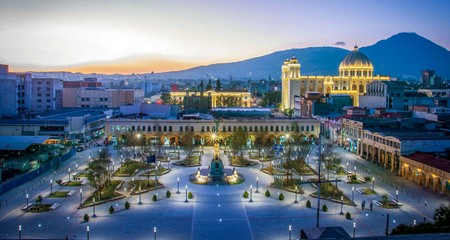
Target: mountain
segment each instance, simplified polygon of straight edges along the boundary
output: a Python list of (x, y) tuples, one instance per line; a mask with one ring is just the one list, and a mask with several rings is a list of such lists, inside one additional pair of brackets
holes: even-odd
[[(271, 77), (275, 78), (279, 78), (281, 74), (281, 65), (285, 59), (294, 56), (298, 59), (301, 65), (301, 75), (337, 75), (339, 64), (349, 51), (344, 49), (333, 47), (309, 47), (311, 48), (294, 49), (279, 51), (266, 55), (246, 60), (236, 62), (215, 64), (197, 67), (181, 71), (169, 72), (156, 74), (157, 76), (169, 78), (203, 79), (213, 77), (218, 78), (227, 79), (231, 76), (235, 79), (259, 79)], [(414, 33), (400, 33), (387, 39), (379, 41), (373, 45), (360, 48), (360, 51), (367, 55), (374, 65), (375, 74), (386, 75), (393, 77), (415, 76), (417, 77), (421, 76), (421, 71), (425, 69), (431, 69), (436, 70), (436, 74), (445, 78), (450, 78), (450, 52), (444, 48)]]

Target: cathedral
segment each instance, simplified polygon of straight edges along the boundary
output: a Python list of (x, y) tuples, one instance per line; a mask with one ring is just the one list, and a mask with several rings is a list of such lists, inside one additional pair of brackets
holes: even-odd
[(290, 109), (294, 109), (294, 96), (305, 96), (305, 92), (317, 92), (323, 94), (347, 94), (352, 96), (354, 106), (359, 106), (359, 96), (365, 94), (367, 84), (375, 80), (382, 81), (388, 81), (391, 79), (387, 76), (374, 76), (373, 73), (374, 70), (371, 62), (367, 56), (359, 51), (357, 46), (355, 46), (353, 51), (350, 52), (342, 61), (339, 66), (339, 76), (300, 76), (300, 62), (294, 57), (285, 61), (282, 66), (282, 110)]

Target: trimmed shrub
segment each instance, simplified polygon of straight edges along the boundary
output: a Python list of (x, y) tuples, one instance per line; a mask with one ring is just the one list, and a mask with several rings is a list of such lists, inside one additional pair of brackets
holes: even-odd
[(109, 209), (109, 213), (112, 214), (113, 214), (115, 210), (114, 209), (112, 205), (111, 205)]
[(152, 198), (153, 201), (156, 202), (158, 200), (156, 194), (154, 194)]
[(171, 197), (171, 193), (168, 189), (166, 192), (166, 197), (169, 198)]
[(243, 196), (244, 198), (248, 198), (249, 197), (249, 193), (246, 191), (244, 191)]
[(269, 190), (266, 190), (265, 195), (266, 197), (270, 197), (271, 195)]
[(308, 200), (307, 199), (306, 206), (307, 208), (311, 208), (311, 202)]
[(367, 176), (363, 178), (366, 180), (364, 181), (368, 182), (372, 182), (372, 177), (371, 176)]
[(59, 185), (61, 185), (62, 181), (61, 179), (57, 180), (54, 182), (57, 183)]
[(38, 203), (42, 202), (43, 199), (41, 195), (38, 195), (35, 200), (36, 203)]
[(89, 215), (86, 213), (83, 218), (85, 222), (88, 222), (89, 220)]
[(348, 211), (345, 215), (346, 219), (351, 220), (352, 218), (351, 219), (351, 215)]
[(327, 212), (328, 210), (328, 208), (326, 204), (323, 204), (322, 209), (322, 211)]
[(127, 211), (130, 207), (130, 204), (127, 200), (126, 203), (124, 205), (125, 209), (127, 209)]
[(281, 192), (278, 199), (281, 201), (285, 200), (284, 199), (284, 196)]
[(195, 198), (194, 197), (194, 196), (192, 192), (189, 192), (188, 194), (188, 198), (191, 199)]

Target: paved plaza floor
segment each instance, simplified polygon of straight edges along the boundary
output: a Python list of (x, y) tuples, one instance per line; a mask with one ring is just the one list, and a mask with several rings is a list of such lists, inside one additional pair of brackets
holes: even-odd
[[(75, 190), (76, 194), (64, 199), (43, 199), (48, 203), (58, 202), (62, 204), (55, 210), (44, 213), (26, 213), (21, 210), (26, 204), (27, 192), (31, 203), (37, 195), (47, 196), (50, 192), (49, 179), (68, 179), (67, 168), (78, 164), (79, 169), (85, 169), (89, 154), (93, 156), (99, 150), (95, 148), (77, 154), (69, 160), (56, 172), (48, 172), (29, 182), (0, 196), (0, 200), (4, 203), (0, 209), (0, 239), (18, 239), (18, 226), (22, 225), (22, 239), (33, 238), (86, 239), (88, 225), (90, 239), (153, 239), (156, 226), (156, 239), (288, 239), (290, 224), (292, 228), (292, 239), (298, 238), (300, 229), (316, 227), (316, 216), (317, 200), (308, 195), (317, 190), (310, 185), (304, 185), (305, 194), (298, 195), (299, 203), (294, 203), (295, 194), (270, 187), (273, 177), (260, 171), (260, 165), (235, 169), (245, 177), (245, 183), (234, 185), (194, 185), (189, 180), (189, 175), (197, 171), (197, 167), (186, 167), (171, 165), (171, 172), (158, 178), (166, 187), (142, 194), (142, 205), (138, 205), (138, 196), (134, 195), (118, 200), (96, 206), (96, 218), (92, 218), (85, 224), (82, 219), (84, 214), (92, 215), (93, 208), (78, 209), (80, 198), (79, 191), (80, 187), (61, 187), (53, 186), (53, 190)], [(385, 234), (386, 226), (386, 215), (390, 214), (389, 230), (401, 223), (410, 224), (414, 222), (431, 221), (435, 209), (442, 203), (448, 204), (448, 197), (441, 196), (394, 175), (379, 167), (360, 159), (340, 148), (336, 148), (337, 153), (350, 161), (351, 168), (356, 165), (360, 176), (376, 176), (375, 189), (378, 195), (363, 195), (356, 191), (353, 192), (356, 206), (343, 205), (344, 212), (352, 213), (353, 220), (348, 220), (340, 213), (341, 203), (322, 200), (321, 204), (328, 205), (328, 212), (320, 212), (320, 226), (342, 226), (351, 236), (353, 232), (353, 223), (356, 223), (356, 236), (381, 236)], [(399, 190), (399, 199), (403, 204), (402, 208), (389, 210), (374, 206), (373, 211), (361, 209), (360, 203), (364, 200), (368, 203), (372, 200), (381, 200), (381, 195), (387, 193), (394, 200), (396, 196), (395, 190)], [(342, 182), (337, 185), (350, 199), (352, 195), (352, 187), (372, 187), (371, 183), (352, 185)], [(202, 168), (207, 168), (212, 158), (212, 148), (207, 147), (202, 158)], [(252, 202), (242, 196), (243, 192), (250, 189), (251, 184), (253, 188)], [(185, 187), (194, 194), (194, 198), (185, 203)], [(82, 185), (84, 200), (92, 192), (91, 187)], [(317, 147), (312, 147), (309, 162), (313, 167)], [(113, 149), (111, 152), (117, 168), (119, 164), (119, 157)], [(226, 155), (222, 155), (225, 167), (231, 168)], [(131, 202), (131, 208), (125, 211), (124, 206), (125, 201)], [(177, 178), (180, 178), (180, 193), (176, 195), (177, 187)], [(151, 197), (158, 192), (159, 201), (153, 202)], [(305, 208), (306, 200), (311, 201), (313, 208)], [(108, 208), (112, 205), (115, 209), (115, 213), (109, 215)], [(285, 201), (278, 200), (278, 193), (283, 193)], [(167, 190), (173, 192), (170, 198), (164, 197)], [(265, 197), (264, 192), (268, 189), (271, 193), (271, 197)], [(258, 178), (259, 193), (256, 193), (256, 178)], [(130, 178), (120, 178), (129, 181)], [(305, 180), (310, 177), (304, 176)]]

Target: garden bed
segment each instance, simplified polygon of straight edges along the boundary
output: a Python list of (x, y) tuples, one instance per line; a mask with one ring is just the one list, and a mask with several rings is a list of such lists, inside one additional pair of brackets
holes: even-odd
[(140, 169), (146, 169), (152, 166), (154, 167), (155, 166), (144, 163), (135, 161), (126, 161), (114, 174), (114, 176), (119, 177), (124, 177), (133, 175)]
[(57, 191), (55, 192), (54, 192), (46, 197), (50, 198), (64, 198), (68, 197), (68, 195), (69, 191)]
[(96, 200), (96, 204), (100, 204), (102, 202), (109, 201), (107, 200), (115, 199), (118, 197), (122, 197), (122, 195), (116, 192), (116, 188), (124, 181), (118, 180), (111, 180), (110, 184), (101, 192), (101, 199), (99, 199), (99, 195), (97, 191), (95, 191), (83, 202), (82, 206), (84, 207), (92, 205), (93, 201), (93, 198), (97, 199)]

